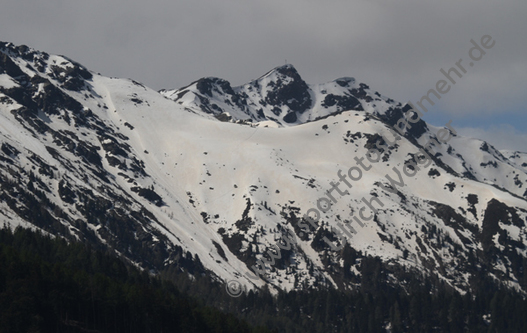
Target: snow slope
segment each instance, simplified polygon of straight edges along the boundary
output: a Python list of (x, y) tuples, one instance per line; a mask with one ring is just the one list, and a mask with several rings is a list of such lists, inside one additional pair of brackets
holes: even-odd
[[(437, 275), (458, 290), (469, 290), (472, 273), (485, 266), (489, 275), (513, 288), (524, 289), (512, 262), (525, 257), (526, 177), (523, 153), (500, 152), (481, 140), (455, 136), (447, 143), (433, 146), (429, 160), (412, 170), (403, 168), (440, 129), (421, 122), (392, 146), (381, 152), (378, 163), (364, 159), (380, 137), (391, 138), (390, 128), (408, 108), (347, 77), (319, 85), (307, 85), (291, 65), (279, 67), (245, 85), (232, 88), (227, 81), (207, 77), (181, 89), (157, 92), (134, 81), (101, 76), (68, 59), (9, 44), (0, 44), (0, 109), (1, 221), (17, 224), (30, 224), (51, 233), (107, 246), (137, 264), (155, 271), (173, 267), (191, 272), (202, 269), (222, 280), (236, 279), (250, 288), (268, 283), (278, 288), (289, 289), (319, 285), (322, 281), (343, 289), (354, 286), (359, 259), (347, 265), (344, 243), (362, 254), (378, 256), (384, 261), (426, 275)], [(285, 234), (295, 240), (290, 249), (280, 250), (281, 259), (267, 265), (261, 279), (253, 278), (255, 268)], [(311, 226), (303, 214), (319, 212), (319, 220)], [(348, 186), (338, 174), (348, 175)], [(374, 215), (365, 201), (377, 209)], [(388, 176), (400, 182), (391, 185)]]

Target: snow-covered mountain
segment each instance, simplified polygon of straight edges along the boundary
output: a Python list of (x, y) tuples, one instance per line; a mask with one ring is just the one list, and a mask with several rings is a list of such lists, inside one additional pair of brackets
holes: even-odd
[(370, 90), (368, 85), (356, 83), (354, 78), (346, 77), (325, 84), (313, 85), (306, 84), (292, 65), (285, 65), (274, 69), (259, 78), (239, 87), (231, 87), (229, 82), (219, 78), (203, 78), (181, 89), (169, 90), (161, 90), (162, 94), (188, 110), (199, 111), (198, 113), (205, 114), (223, 121), (254, 122), (270, 121), (281, 127), (301, 124), (343, 111), (356, 110), (377, 114), (384, 114), (387, 110), (401, 105)]
[[(210, 273), (222, 281), (236, 280), (250, 288), (267, 284), (283, 289), (304, 288), (324, 283), (339, 288), (352, 288), (361, 282), (359, 269), (363, 255), (379, 256), (391, 269), (389, 277), (394, 284), (404, 285), (404, 278), (396, 272), (404, 269), (425, 277), (435, 276), (462, 292), (470, 289), (475, 276), (481, 273), (511, 288), (527, 291), (527, 278), (522, 270), (526, 259), (527, 175), (527, 154), (519, 152), (500, 152), (484, 141), (454, 135), (454, 129), (442, 130), (420, 120), (392, 145), (384, 141), (393, 138), (393, 127), (411, 107), (389, 99), (349, 77), (318, 85), (307, 85), (291, 65), (282, 66), (245, 85), (234, 87), (219, 78), (203, 78), (181, 89), (157, 92), (132, 80), (103, 77), (71, 60), (9, 43), (0, 43), (0, 223), (35, 227), (52, 234), (79, 239), (101, 247), (107, 247), (140, 266), (155, 271), (172, 268)], [(383, 146), (376, 161), (370, 161), (377, 142)], [(448, 132), (449, 142), (428, 144)], [(429, 151), (427, 159), (420, 151), (425, 146)], [(272, 261), (268, 253), (280, 258)]]

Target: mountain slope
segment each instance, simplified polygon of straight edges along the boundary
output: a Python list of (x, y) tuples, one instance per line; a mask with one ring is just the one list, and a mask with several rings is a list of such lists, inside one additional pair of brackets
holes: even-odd
[[(306, 288), (322, 283), (340, 288), (354, 288), (362, 281), (358, 270), (363, 254), (378, 256), (393, 268), (392, 283), (405, 285), (395, 272), (404, 269), (441, 279), (461, 291), (470, 290), (475, 274), (482, 270), (497, 282), (518, 290), (527, 288), (523, 273), (527, 208), (524, 185), (527, 178), (521, 153), (500, 152), (484, 141), (454, 135), (446, 144), (427, 145), (440, 129), (421, 121), (378, 154), (378, 162), (370, 162), (377, 141), (393, 138), (392, 128), (410, 107), (397, 103), (348, 78), (316, 86), (306, 84), (291, 65), (279, 67), (246, 85), (232, 88), (226, 80), (204, 78), (184, 88), (159, 93), (133, 81), (103, 77), (66, 58), (4, 43), (0, 45), (0, 122), (1, 220), (12, 224), (33, 225), (54, 234), (72, 237), (110, 248), (135, 263), (156, 272), (173, 266), (193, 273), (206, 271), (222, 280), (236, 280), (250, 288), (268, 283), (280, 289)], [(277, 261), (269, 258), (269, 248), (279, 249)], [(349, 257), (350, 248), (359, 252), (359, 258)], [(268, 258), (267, 270), (262, 268), (263, 258)], [(349, 186), (342, 180), (341, 175), (348, 175)], [(419, 152), (428, 146), (428, 156)]]

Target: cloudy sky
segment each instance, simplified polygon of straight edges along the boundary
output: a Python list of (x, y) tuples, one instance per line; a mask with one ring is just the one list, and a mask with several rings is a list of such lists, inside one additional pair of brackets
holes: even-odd
[[(0, 40), (26, 45), (49, 53), (65, 55), (104, 75), (133, 78), (155, 89), (178, 88), (204, 76), (216, 76), (229, 80), (233, 86), (243, 84), (286, 62), (293, 64), (307, 83), (321, 83), (345, 76), (352, 76), (384, 95), (401, 102), (417, 101), (442, 78), (441, 68), (447, 70), (462, 58), (467, 71), (429, 111), (424, 119), (436, 125), (444, 125), (449, 119), (460, 132), (489, 140), (498, 147), (527, 151), (527, 4), (526, 0), (446, 0), (440, 1), (418, 0), (332, 0), (324, 1), (302, 0), (260, 1), (222, 0), (151, 1), (121, 0), (3, 0), (0, 13)], [(472, 67), (468, 66), (472, 39), (479, 43), (483, 35), (490, 35), (496, 44)]]

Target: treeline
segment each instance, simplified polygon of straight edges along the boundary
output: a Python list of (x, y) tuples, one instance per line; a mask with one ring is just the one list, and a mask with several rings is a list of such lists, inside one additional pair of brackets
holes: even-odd
[[(361, 276), (356, 290), (340, 291), (327, 288), (298, 291), (280, 292), (274, 296), (265, 288), (257, 293), (252, 291), (238, 298), (229, 297), (223, 288), (205, 278), (201, 278), (191, 281), (181, 274), (165, 273), (165, 277), (177, 282), (178, 287), (186, 293), (200, 299), (208, 305), (218, 307), (235, 314), (251, 323), (284, 333), (329, 332), (475, 332), (527, 332), (527, 302), (521, 294), (499, 286), (482, 272), (472, 280), (473, 292), (462, 295), (438, 278), (430, 278), (424, 281), (418, 274), (400, 271), (396, 273), (378, 258), (360, 256), (360, 269)], [(391, 274), (396, 274), (405, 284), (395, 285), (389, 282)]]
[(168, 269), (155, 277), (128, 265), (111, 255), (96, 251), (84, 244), (55, 239), (24, 229), (2, 229), (0, 233), (0, 332), (282, 332), (286, 333), (333, 332), (527, 332), (527, 301), (518, 293), (496, 286), (496, 282), (477, 277), (472, 281), (474, 292), (462, 295), (437, 279), (419, 280), (415, 274), (399, 272), (398, 277), (405, 277), (403, 286), (394, 286), (389, 283), (390, 270), (379, 258), (360, 257), (361, 279), (356, 290), (342, 291), (327, 289), (281, 292), (274, 296), (266, 289), (233, 298), (227, 294), (223, 286), (204, 275), (189, 276), (188, 272)]
[(54, 239), (26, 229), (17, 228), (13, 233), (8, 227), (0, 230), (0, 332), (190, 332), (269, 332), (264, 329), (256, 329), (232, 315), (203, 305), (180, 293), (174, 284), (151, 276), (125, 264), (113, 256), (92, 250), (89, 246), (79, 243), (70, 243), (58, 238)]

